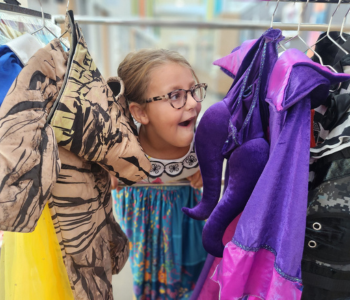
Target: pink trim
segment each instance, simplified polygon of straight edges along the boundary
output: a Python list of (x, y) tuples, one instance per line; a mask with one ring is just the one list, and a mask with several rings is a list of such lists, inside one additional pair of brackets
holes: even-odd
[(300, 291), (301, 284), (287, 280), (278, 273), (274, 267), (275, 257), (273, 253), (265, 249), (260, 249), (258, 252), (246, 251), (240, 248), (230, 241), (225, 248), (223, 258), (213, 275), (212, 280), (218, 283), (220, 287), (220, 300), (239, 300), (244, 296), (249, 295), (249, 300), (272, 300), (277, 299), (300, 300), (302, 292)]
[[(212, 280), (211, 279), (212, 276), (220, 262), (221, 262), (222, 258), (215, 258), (215, 259), (211, 267), (207, 277), (204, 283), (200, 293), (197, 299), (198, 300), (218, 300), (219, 298), (219, 285)], [(240, 214), (233, 220), (227, 228), (225, 232), (222, 240), (224, 245), (225, 245), (231, 241), (233, 237), (241, 214)]]
[(255, 43), (258, 40), (250, 40), (246, 41), (235, 51), (226, 56), (223, 57), (213, 62), (213, 64), (222, 67), (222, 68), (227, 70), (233, 74), (235, 77), (238, 71), (238, 70), (241, 65), (242, 61), (245, 57), (247, 53)]
[(288, 84), (289, 78), (293, 67), (293, 63), (296, 55), (300, 61), (306, 56), (298, 50), (294, 49), (288, 49), (288, 51), (284, 52), (280, 58), (277, 61), (270, 76), (270, 78), (266, 100), (272, 104), (276, 107), (277, 111), (284, 110), (282, 105), (284, 97), (285, 90)]
[[(285, 97), (285, 91), (287, 87), (290, 78), (290, 74), (294, 66), (303, 63), (307, 63), (308, 66), (313, 66), (320, 70), (327, 73), (332, 74), (332, 72), (326, 67), (314, 62), (302, 52), (296, 49), (289, 49), (285, 51), (277, 61), (270, 76), (269, 84), (266, 99), (267, 102), (275, 106), (278, 112), (279, 111), (285, 110), (289, 107), (285, 107), (283, 102)], [(348, 80), (345, 74), (340, 74), (336, 74), (339, 79), (343, 75), (344, 81)], [(303, 98), (302, 93), (300, 98)]]

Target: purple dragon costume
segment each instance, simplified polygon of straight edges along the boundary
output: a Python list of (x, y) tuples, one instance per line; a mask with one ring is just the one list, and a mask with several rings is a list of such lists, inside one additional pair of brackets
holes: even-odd
[[(280, 30), (268, 29), (258, 41), (247, 41), (219, 63), (235, 80), (224, 100), (210, 107), (203, 116), (196, 133), (196, 149), (203, 178), (204, 190), (201, 203), (193, 209), (183, 208), (184, 212), (195, 219), (208, 219), (203, 232), (203, 244), (207, 251), (214, 256), (223, 258), (212, 277), (220, 286), (220, 299), (300, 299), (302, 290), (300, 266), (305, 235), (310, 135), (310, 109), (320, 105), (327, 97), (330, 85), (347, 80), (350, 76), (343, 74), (334, 74), (326, 68), (314, 63), (301, 52), (295, 49), (287, 50), (278, 59), (277, 44), (282, 38)], [(224, 248), (222, 237), (228, 225), (242, 211), (233, 239)], [(219, 203), (222, 168), (224, 158), (228, 160), (225, 180), (226, 186), (223, 197)], [(199, 295), (194, 292), (192, 300)]]

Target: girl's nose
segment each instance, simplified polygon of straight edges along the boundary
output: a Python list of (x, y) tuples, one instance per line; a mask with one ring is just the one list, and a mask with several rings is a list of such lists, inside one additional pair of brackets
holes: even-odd
[(195, 101), (195, 100), (192, 96), (191, 92), (189, 91), (187, 94), (187, 98), (186, 107), (188, 110), (193, 109), (197, 106), (197, 101)]

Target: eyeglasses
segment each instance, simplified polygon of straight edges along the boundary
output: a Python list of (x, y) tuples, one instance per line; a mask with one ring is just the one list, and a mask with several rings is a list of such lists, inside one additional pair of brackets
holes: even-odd
[(191, 92), (191, 95), (196, 102), (202, 102), (204, 99), (206, 95), (207, 84), (205, 83), (201, 83), (195, 85), (191, 88), (188, 90), (182, 89), (178, 89), (171, 92), (165, 95), (150, 98), (143, 101), (145, 103), (149, 103), (154, 101), (158, 101), (166, 99), (168, 99), (172, 107), (176, 109), (180, 109), (186, 105), (188, 92)]

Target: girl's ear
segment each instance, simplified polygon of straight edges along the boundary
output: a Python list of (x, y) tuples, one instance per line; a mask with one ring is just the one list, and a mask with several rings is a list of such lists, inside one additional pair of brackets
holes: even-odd
[(135, 102), (131, 102), (129, 105), (129, 109), (132, 115), (137, 122), (143, 124), (141, 125), (146, 125), (149, 123), (149, 119), (145, 109), (139, 104)]

